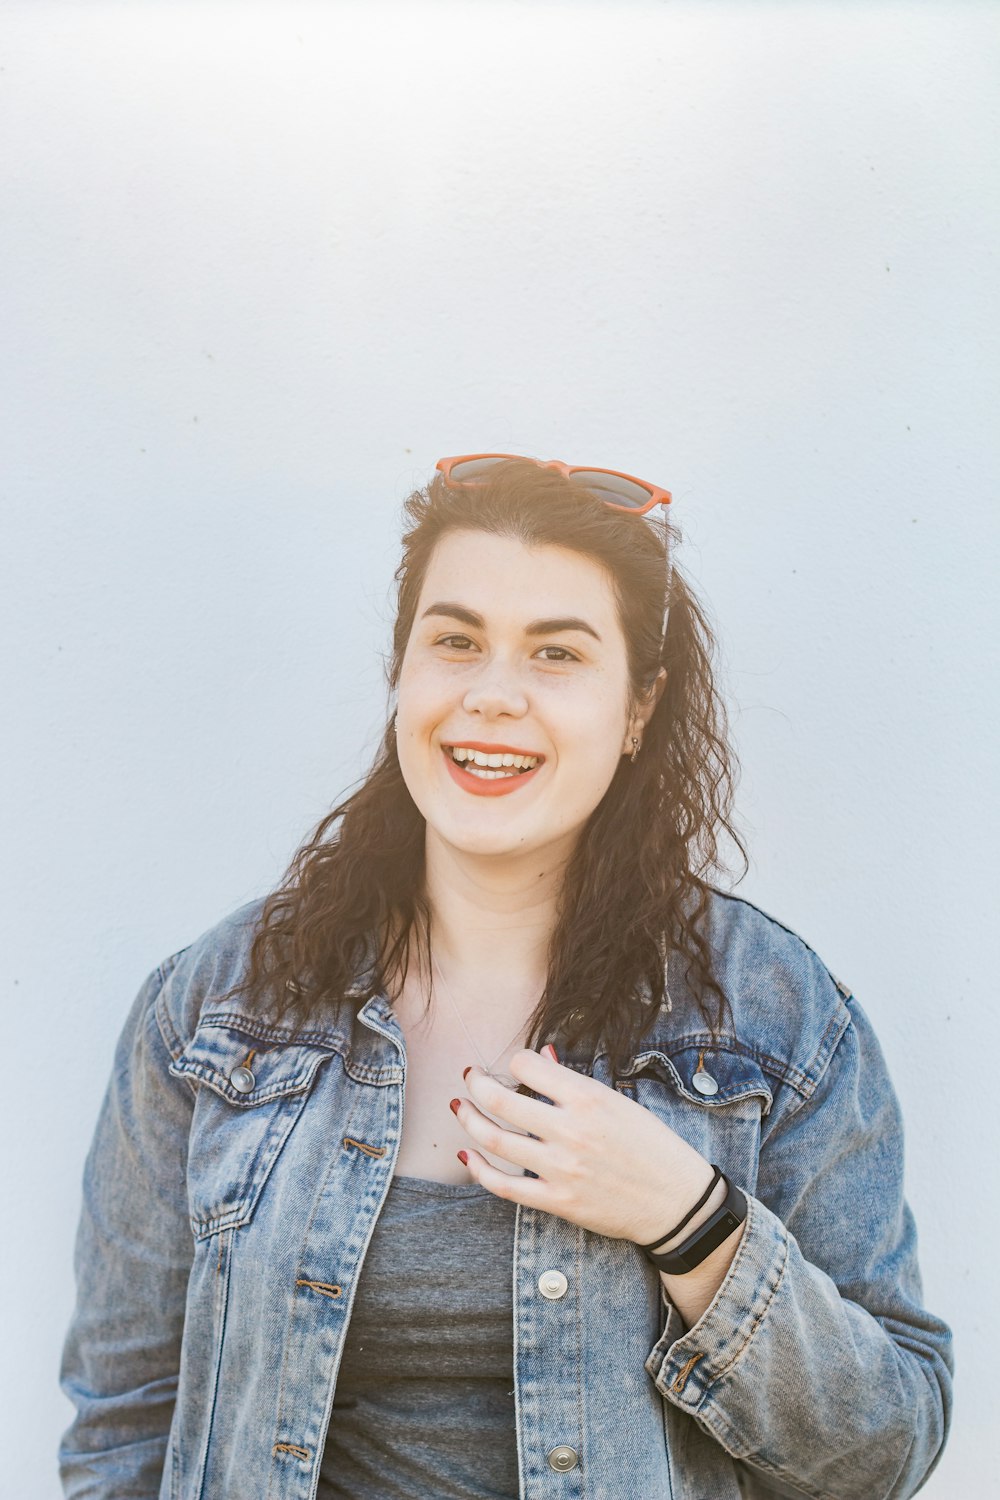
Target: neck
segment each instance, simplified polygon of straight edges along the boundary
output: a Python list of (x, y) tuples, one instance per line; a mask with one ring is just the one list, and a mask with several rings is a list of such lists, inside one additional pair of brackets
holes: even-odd
[[(429, 839), (426, 850), (423, 893), (431, 914), (430, 948), (439, 969), (467, 1019), (511, 1014), (512, 1006), (532, 1012), (543, 991), (547, 975), (549, 945), (555, 924), (563, 867), (547, 868), (542, 854), (520, 862), (517, 868), (499, 859), (465, 859), (460, 852)], [(427, 979), (426, 967), (414, 933), (410, 933), (410, 971)]]

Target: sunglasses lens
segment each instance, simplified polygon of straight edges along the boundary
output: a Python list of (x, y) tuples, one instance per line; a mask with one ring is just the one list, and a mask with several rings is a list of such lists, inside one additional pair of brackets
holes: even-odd
[(650, 498), (651, 491), (641, 484), (622, 477), (598, 471), (573, 469), (571, 478), (583, 484), (600, 498), (613, 504), (640, 507), (646, 505)]
[(458, 482), (463, 482), (479, 478), (495, 465), (503, 461), (500, 457), (486, 456), (478, 458), (467, 460), (452, 467), (450, 473), (452, 479)]
[[(640, 509), (648, 505), (652, 494), (651, 488), (643, 483), (600, 470), (590, 470), (580, 468), (570, 470), (572, 478), (584, 485), (602, 500), (618, 506)], [(473, 483), (484, 478), (495, 465), (505, 461), (506, 455), (481, 455), (451, 465), (450, 478), (455, 483)]]

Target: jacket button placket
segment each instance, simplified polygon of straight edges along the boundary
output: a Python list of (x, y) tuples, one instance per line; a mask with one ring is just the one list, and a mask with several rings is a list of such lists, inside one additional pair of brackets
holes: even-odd
[[(515, 1349), (519, 1436), (524, 1458), (521, 1493), (529, 1500), (579, 1500), (580, 1488), (583, 1414), (574, 1382), (565, 1379), (566, 1370), (580, 1369), (585, 1357), (580, 1341), (580, 1321), (573, 1308), (579, 1290), (574, 1276), (559, 1268), (574, 1264), (575, 1230), (555, 1217), (520, 1205), (514, 1257), (518, 1273), (515, 1294), (520, 1303), (515, 1309), (518, 1336)], [(556, 1491), (553, 1487), (555, 1473), (567, 1475)]]

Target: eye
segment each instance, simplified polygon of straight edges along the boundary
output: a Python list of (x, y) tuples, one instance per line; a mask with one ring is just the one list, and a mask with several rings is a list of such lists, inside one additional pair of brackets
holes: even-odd
[[(554, 664), (558, 664), (580, 660), (565, 648), (553, 646), (548, 646), (539, 649), (546, 652), (554, 651), (560, 654), (556, 658), (545, 657)], [(436, 645), (444, 645), (461, 654), (469, 654), (460, 647), (449, 644), (457, 641), (471, 644), (468, 637), (459, 634), (442, 637), (435, 642)]]
[[(450, 645), (450, 643), (457, 641), (464, 641), (468, 642), (468, 638), (460, 635), (452, 635), (443, 637), (435, 641), (435, 645)], [(460, 649), (451, 645), (450, 649)]]

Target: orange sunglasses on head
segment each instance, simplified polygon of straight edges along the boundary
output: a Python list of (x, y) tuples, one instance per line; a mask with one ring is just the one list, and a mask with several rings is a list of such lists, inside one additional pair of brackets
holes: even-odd
[[(608, 469), (570, 466), (558, 461), (544, 462), (530, 457), (530, 462), (556, 470), (567, 478), (576, 478), (613, 509), (633, 514), (645, 514), (657, 504), (669, 505), (672, 497), (670, 492), (630, 475)], [(507, 454), (474, 454), (440, 459), (436, 465), (450, 485), (473, 485), (484, 482), (487, 471), (499, 461), (526, 456)]]

